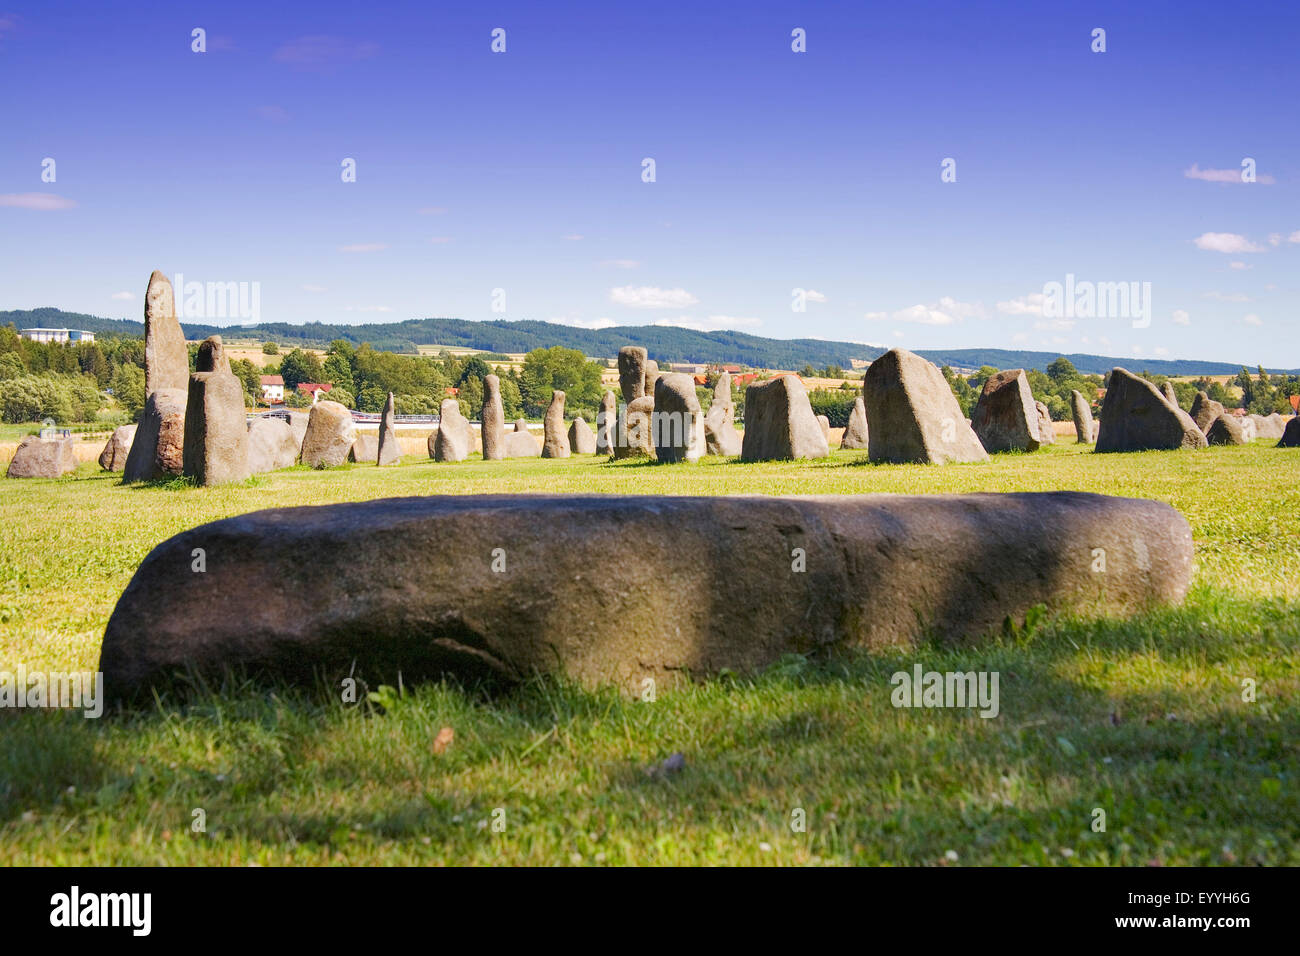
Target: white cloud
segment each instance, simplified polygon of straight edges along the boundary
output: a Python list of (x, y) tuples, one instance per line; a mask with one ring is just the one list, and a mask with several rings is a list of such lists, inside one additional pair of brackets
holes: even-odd
[(1042, 315), (1046, 296), (1042, 293), (1031, 293), (1031, 294), (1007, 301), (998, 302), (996, 306), (998, 312), (1011, 315), (1023, 315), (1027, 314)]
[(1182, 326), (1186, 326), (1190, 325), (1190, 317), (1188, 312), (1184, 310), (1174, 310), (1171, 316), (1173, 324)]
[(133, 300), (136, 298), (134, 293), (127, 291), (120, 291), (112, 294), (111, 298), (114, 300), (129, 301)]
[(609, 293), (610, 302), (628, 307), (657, 309), (668, 308), (684, 308), (698, 304), (698, 299), (692, 294), (681, 288), (665, 289), (647, 286), (636, 287), (631, 285), (611, 289)]
[(1243, 293), (1234, 293), (1226, 294), (1215, 290), (1203, 294), (1204, 298), (1212, 299), (1217, 301), (1237, 303), (1244, 303), (1252, 301), (1250, 297)]
[[(1217, 169), (1209, 168), (1202, 170), (1196, 163), (1190, 168), (1183, 172), (1186, 178), (1211, 182), (1234, 184), (1246, 184), (1242, 177), (1242, 169)], [(1255, 183), (1268, 185), (1275, 182), (1274, 178), (1267, 174), (1257, 174)]]
[(1243, 316), (1242, 321), (1244, 324), (1257, 327), (1263, 325), (1262, 320), (1254, 313)]
[(1263, 247), (1251, 242), (1240, 234), (1207, 232), (1193, 240), (1195, 245), (1202, 250), (1219, 252), (1232, 254), (1260, 252), (1265, 251)]
[(881, 321), (889, 319), (889, 314), (885, 312), (870, 312), (863, 315), (865, 320), (872, 321)]
[(1274, 232), (1276, 233), (1270, 233), (1267, 240), (1271, 246), (1276, 248), (1282, 243), (1283, 239), (1282, 234)]
[(611, 259), (603, 261), (600, 265), (607, 267), (626, 269), (632, 269), (640, 267), (641, 262), (637, 260), (627, 259)]
[(385, 243), (363, 243), (340, 246), (338, 251), (348, 253), (364, 253), (384, 250), (389, 246)]
[(44, 211), (68, 209), (77, 206), (76, 201), (51, 193), (11, 193), (9, 194), (0, 194), (0, 207), (8, 207)]
[(807, 301), (819, 304), (825, 304), (828, 300), (825, 294), (824, 294), (819, 291), (810, 289), (805, 291), (805, 297)]
[(714, 315), (701, 320), (697, 320), (690, 316), (681, 316), (675, 319), (662, 319), (655, 321), (653, 325), (665, 327), (679, 327), (702, 332), (706, 332), (726, 329), (749, 328), (761, 325), (762, 321), (757, 318)]
[(618, 324), (608, 317), (601, 317), (593, 320), (583, 320), (577, 319), (567, 320), (551, 320), (554, 321), (560, 321), (565, 324), (592, 330), (597, 330), (614, 327)]
[(1229, 268), (1239, 271), (1250, 270), (1253, 266), (1244, 262), (1238, 261), (1234, 261), (1229, 264)]
[(393, 308), (383, 305), (368, 305), (359, 307), (349, 306), (345, 307), (345, 311), (352, 312), (385, 313), (393, 312)]
[(323, 293), (327, 291), (327, 288), (319, 285), (309, 284), (303, 284), (300, 290), (310, 293)]
[(865, 314), (864, 318), (870, 321), (879, 321), (887, 318), (897, 322), (916, 324), (944, 326), (955, 324), (969, 317), (983, 317), (987, 314), (980, 303), (967, 303), (958, 301), (950, 297), (941, 297), (936, 304), (917, 304), (891, 313), (875, 312)]
[(1290, 234), (1287, 238), (1287, 242), (1294, 244), (1300, 244), (1300, 230), (1296, 230)]

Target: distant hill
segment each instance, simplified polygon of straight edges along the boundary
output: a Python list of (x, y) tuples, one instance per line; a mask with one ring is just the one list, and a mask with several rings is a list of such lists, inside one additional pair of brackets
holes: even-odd
[[(394, 352), (414, 352), (419, 345), (440, 345), (496, 353), (520, 353), (543, 347), (564, 346), (597, 358), (614, 358), (622, 345), (639, 345), (660, 362), (731, 363), (760, 368), (801, 369), (806, 363), (818, 368), (833, 364), (848, 369), (853, 359), (871, 361), (885, 350), (859, 343), (814, 339), (772, 339), (734, 331), (702, 332), (671, 326), (627, 326), (594, 330), (538, 321), (473, 321), (444, 318), (427, 318), (393, 323), (352, 325), (268, 323), (238, 327), (181, 323), (187, 338), (194, 340), (213, 334), (274, 341), (284, 346), (324, 347), (337, 338)], [(1075, 352), (1065, 356), (1085, 374), (1105, 374), (1118, 365), (1134, 371), (1173, 376), (1236, 374), (1243, 365), (1253, 370), (1259, 360), (1232, 362), (1109, 357)], [(36, 326), (80, 328), (102, 336), (142, 336), (144, 323), (41, 308), (33, 310), (0, 311), (0, 326), (12, 323), (19, 329)], [(992, 349), (918, 350), (920, 355), (940, 366), (1044, 369), (1062, 353)], [(1300, 373), (1297, 369), (1269, 369), (1273, 372)]]

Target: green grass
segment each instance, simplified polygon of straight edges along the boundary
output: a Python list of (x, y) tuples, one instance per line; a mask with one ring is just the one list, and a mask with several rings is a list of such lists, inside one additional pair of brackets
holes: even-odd
[[(1300, 451), (1258, 445), (1194, 452), (1095, 455), (1070, 444), (966, 467), (874, 466), (845, 451), (824, 462), (650, 466), (585, 459), (438, 464), (409, 459), (399, 468), (290, 469), (228, 488), (126, 487), (88, 463), (64, 480), (0, 482), (0, 668), (93, 669), (106, 619), (138, 563), (158, 541), (199, 523), (264, 507), (413, 495), (500, 492), (683, 494), (931, 493), (1071, 489), (1160, 499), (1177, 507), (1192, 524), (1198, 558), (1193, 589), (1185, 605), (1127, 620), (1053, 621), (961, 651), (930, 644), (911, 652), (848, 653), (826, 660), (788, 659), (760, 675), (702, 680), (644, 702), (546, 679), (494, 694), (448, 681), (345, 706), (334, 688), (271, 687), (240, 682), (169, 693), (152, 707), (90, 721), (70, 713), (0, 710), (0, 863), (152, 864), (413, 863), (537, 864), (860, 863), (956, 864), (1300, 864)], [(918, 662), (934, 670), (997, 670), (1001, 675), (1001, 716), (987, 721), (967, 711), (894, 709), (889, 676)], [(645, 773), (677, 751), (685, 768), (668, 776)], [(454, 728), (455, 742), (440, 754), (432, 744), (440, 727)], [(206, 811), (206, 834), (190, 831), (195, 808)], [(1257, 701), (1242, 701), (1244, 678), (1257, 681)], [(806, 833), (789, 827), (795, 808), (806, 812)], [(1091, 830), (1096, 807), (1106, 811), (1106, 832)], [(504, 810), (504, 832), (490, 825), (496, 809)]]

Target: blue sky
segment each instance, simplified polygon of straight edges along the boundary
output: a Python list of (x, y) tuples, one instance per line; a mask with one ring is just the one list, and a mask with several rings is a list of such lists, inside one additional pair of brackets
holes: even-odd
[[(672, 323), (782, 337), (821, 337), (918, 348), (987, 346), (1300, 366), (1300, 5), (1197, 3), (618, 4), (24, 3), (0, 0), (0, 308), (56, 307), (138, 319), (151, 269), (197, 281), (259, 283), (262, 321), (390, 321), (431, 316), (552, 320), (585, 325)], [(1151, 283), (1151, 321), (1042, 315), (1044, 285), (1076, 281)], [(506, 53), (491, 52), (492, 29), (506, 29)], [(806, 30), (807, 53), (792, 52), (792, 29)], [(192, 52), (192, 29), (205, 29), (207, 52)], [(1256, 160), (1256, 182), (1240, 182), (1245, 157)], [(809, 290), (805, 312), (792, 309), (792, 289)], [(956, 160), (956, 182), (941, 182), (943, 159)], [(341, 181), (343, 159), (356, 160), (356, 182)], [(1094, 28), (1106, 30), (1106, 52), (1092, 52)], [(655, 159), (655, 182), (642, 182), (644, 158)], [(55, 182), (41, 181), (44, 159), (55, 159)]]

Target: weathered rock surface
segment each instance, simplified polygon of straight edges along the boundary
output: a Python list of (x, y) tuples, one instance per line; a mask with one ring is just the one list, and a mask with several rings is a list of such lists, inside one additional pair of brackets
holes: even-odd
[(176, 314), (172, 285), (164, 274), (155, 270), (151, 275), (146, 293), (144, 309), (146, 396), (161, 388), (188, 390), (189, 378), (189, 357), (184, 335)]
[(1038, 414), (1024, 369), (1013, 369), (996, 373), (987, 379), (971, 415), (971, 427), (985, 450), (990, 453), (1013, 451), (1027, 452), (1037, 450), (1041, 443)]
[(802, 382), (794, 375), (782, 375), (764, 382), (748, 385), (745, 395), (745, 427), (743, 432), (741, 458), (748, 461), (818, 458), (829, 456), (829, 445), (813, 412)]
[[(100, 663), (110, 697), (124, 697), (190, 668), (203, 672), (242, 666), (299, 680), (354, 674), (372, 684), (401, 675), (406, 682), (443, 673), (511, 679), (560, 670), (587, 685), (613, 682), (632, 689), (646, 678), (759, 669), (784, 655), (850, 647), (906, 647), (932, 635), (961, 643), (999, 632), (1006, 618), (1019, 622), (1034, 605), (1085, 616), (1123, 615), (1183, 600), (1191, 577), (1194, 545), (1186, 519), (1162, 502), (1063, 492), (1028, 494), (698, 497), (654, 496), (430, 496), (255, 512), (200, 526), (168, 539), (148, 554), (119, 600), (106, 628)], [(791, 549), (807, 553), (806, 573), (791, 573)], [(190, 571), (194, 548), (206, 549), (206, 573)], [(493, 548), (507, 548), (506, 571), (493, 570)], [(1097, 548), (1105, 552), (1105, 572), (1095, 572)]]
[(1175, 390), (1171, 382), (1167, 380), (1161, 384), (1159, 391), (1170, 403), (1176, 407), (1181, 407)]
[(1216, 417), (1204, 433), (1208, 444), (1212, 446), (1235, 445), (1246, 444), (1242, 428), (1234, 416), (1224, 414)]
[(1098, 453), (1204, 448), (1207, 444), (1205, 436), (1186, 412), (1170, 402), (1153, 384), (1119, 367), (1112, 370), (1101, 411), (1101, 426), (1095, 449)]
[(1089, 401), (1077, 390), (1072, 390), (1071, 395), (1072, 416), (1076, 431), (1077, 443), (1092, 443), (1094, 434), (1093, 426), (1094, 422)]
[(1049, 409), (1045, 403), (1037, 401), (1035, 405), (1038, 422), (1039, 439), (1040, 445), (1055, 444), (1055, 432)]
[(299, 450), (298, 441), (289, 423), (279, 418), (258, 418), (248, 424), (248, 466), (251, 474), (258, 474), (293, 466), (297, 461)]
[(706, 442), (704, 417), (700, 408), (693, 377), (682, 373), (671, 373), (655, 378), (653, 422), (653, 437), (656, 458), (662, 462), (697, 462), (706, 452)]
[(635, 399), (645, 395), (645, 383), (647, 360), (647, 352), (644, 348), (628, 346), (620, 349), (617, 357), (621, 390), (624, 404), (629, 404)]
[(617, 399), (612, 391), (606, 391), (602, 399), (601, 409), (598, 413), (595, 440), (595, 454), (612, 455), (614, 448), (614, 433), (618, 426), (618, 406)]
[(152, 480), (173, 477), (182, 474), (184, 461), (184, 434), (188, 389), (160, 388), (148, 395), (143, 413), (128, 455), (123, 477), (128, 482)]
[(1244, 415), (1236, 419), (1241, 429), (1242, 433), (1243, 442), (1248, 443), (1254, 441), (1257, 436), (1257, 426), (1253, 419), (1248, 415)]
[(828, 416), (824, 415), (816, 415), (815, 418), (829, 447), (831, 439), (831, 426)]
[(733, 457), (741, 454), (743, 444), (741, 434), (734, 426), (734, 404), (729, 401), (724, 404), (720, 404), (715, 400), (704, 419), (706, 452), (711, 455)]
[(552, 398), (544, 417), (543, 424), (544, 428), (542, 458), (569, 458), (572, 452), (565, 427), (565, 392), (561, 390), (553, 390)]
[(531, 457), (541, 457), (542, 443), (528, 431), (527, 424), (522, 418), (514, 423), (514, 430), (506, 435), (504, 445), (506, 458)]
[(395, 428), (395, 398), (393, 393), (389, 391), (381, 417), (376, 458), (377, 465), (382, 466), (395, 465), (400, 462), (401, 454), (401, 448)]
[(361, 463), (378, 464), (379, 436), (373, 434), (358, 432), (348, 455), (348, 462)]
[(98, 463), (104, 470), (117, 472), (125, 470), (126, 461), (138, 427), (135, 423), (117, 427), (106, 443), (98, 458)]
[(649, 395), (643, 395), (625, 406), (620, 418), (615, 436), (615, 458), (620, 459), (642, 457), (654, 457), (653, 426), (654, 398)]
[(56, 478), (76, 469), (76, 462), (72, 438), (43, 439), (38, 436), (28, 435), (20, 442), (7, 468), (6, 478)]
[(429, 438), (430, 457), (439, 462), (461, 462), (470, 454), (473, 443), (472, 429), (468, 421), (460, 412), (458, 401), (453, 398), (446, 398), (440, 404), (440, 426)]
[(484, 460), (501, 460), (506, 457), (505, 446), (505, 424), (503, 402), (501, 394), (499, 377), (493, 373), (484, 377), (484, 395), (481, 416), (482, 451)]
[(1274, 413), (1267, 416), (1253, 414), (1249, 416), (1254, 422), (1256, 426), (1256, 434), (1258, 438), (1270, 439), (1283, 437), (1284, 430), (1288, 423), (1280, 414)]
[(185, 417), (183, 445), (183, 474), (193, 478), (199, 486), (210, 486), (243, 480), (249, 477), (247, 426), (242, 382), (232, 373), (220, 336), (211, 336), (200, 345), (196, 359), (196, 371), (190, 375)]
[(596, 454), (596, 435), (581, 416), (573, 420), (568, 431), (568, 442), (572, 454), (589, 455)]
[(1203, 433), (1207, 432), (1210, 426), (1217, 417), (1225, 414), (1225, 407), (1217, 401), (1210, 399), (1207, 393), (1203, 391), (1198, 391), (1193, 401), (1189, 414)]
[(316, 402), (311, 408), (306, 432), (302, 441), (300, 457), (301, 462), (317, 469), (340, 466), (347, 461), (350, 451), (356, 440), (356, 429), (351, 413), (344, 405), (334, 401), (322, 400)]
[(661, 375), (657, 362), (658, 361), (647, 359), (645, 365), (645, 377), (643, 389), (643, 395), (653, 398), (655, 391), (656, 382)]
[(841, 438), (841, 449), (867, 450), (869, 446), (869, 428), (866, 414), (865, 403), (862, 397), (858, 396), (855, 400), (846, 428)]
[(893, 349), (871, 363), (864, 376), (863, 395), (867, 416), (871, 424), (869, 439), (869, 457), (871, 461), (935, 463), (987, 461), (988, 456), (978, 437), (964, 418), (956, 399), (939, 369), (921, 357), (902, 349)]
[(1278, 443), (1277, 447), (1300, 447), (1300, 416), (1296, 416), (1287, 421), (1283, 434)]

